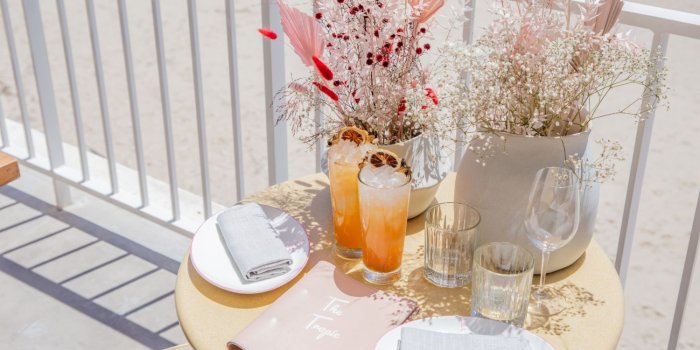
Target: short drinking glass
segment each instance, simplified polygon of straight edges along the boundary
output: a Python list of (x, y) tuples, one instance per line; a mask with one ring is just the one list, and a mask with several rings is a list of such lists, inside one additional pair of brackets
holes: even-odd
[[(372, 175), (373, 166), (366, 166), (359, 172), (359, 185), (358, 190), (361, 222), (362, 226), (362, 258), (364, 265), (363, 276), (367, 281), (377, 284), (389, 284), (399, 279), (401, 275), (400, 269), (402, 260), (408, 213), (408, 208), (411, 186), (411, 177), (398, 172), (390, 177)], [(397, 179), (400, 175), (404, 178)]]
[(475, 248), (477, 228), (480, 221), (480, 216), (477, 210), (465, 204), (459, 203), (440, 203), (428, 209), (425, 219), (425, 259), (424, 274), (427, 280), (438, 286), (452, 288), (459, 287), (469, 283), (472, 269), (472, 256)]
[(471, 315), (499, 321), (522, 327), (527, 313), (534, 266), (534, 260), (532, 256), (526, 249), (507, 242), (495, 242), (478, 247), (474, 253), (472, 281)]

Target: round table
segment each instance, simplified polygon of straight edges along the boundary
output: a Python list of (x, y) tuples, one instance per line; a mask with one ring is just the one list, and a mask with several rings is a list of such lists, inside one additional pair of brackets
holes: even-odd
[[(227, 342), (254, 319), (320, 260), (330, 261), (357, 280), (361, 280), (361, 262), (336, 258), (332, 248), (332, 220), (328, 180), (324, 174), (315, 174), (274, 186), (246, 199), (283, 209), (300, 221), (310, 235), (311, 253), (309, 262), (302, 273), (288, 284), (270, 292), (254, 295), (244, 295), (227, 292), (212, 285), (197, 274), (189, 260), (189, 254), (184, 258), (178, 273), (175, 292), (177, 314), (182, 328), (190, 344), (197, 350), (224, 349)], [(527, 328), (545, 339), (557, 349), (615, 349), (623, 328), (624, 308), (623, 292), (619, 278), (612, 264), (597, 242), (593, 241), (583, 256), (571, 266), (547, 276), (547, 284), (558, 289), (568, 298), (570, 308), (558, 315), (548, 319), (529, 319)], [(418, 301), (420, 310), (414, 319), (437, 315), (469, 315), (470, 286), (454, 289), (439, 288), (423, 279), (423, 215), (408, 222), (401, 281), (382, 289)], [(452, 201), (455, 176), (451, 173), (441, 185), (436, 197), (437, 202)]]

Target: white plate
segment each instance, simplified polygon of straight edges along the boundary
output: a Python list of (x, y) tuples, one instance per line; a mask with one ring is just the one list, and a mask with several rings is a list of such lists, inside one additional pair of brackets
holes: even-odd
[(523, 329), (503, 323), (486, 319), (473, 317), (453, 316), (442, 316), (422, 319), (410, 322), (393, 329), (384, 335), (375, 346), (375, 350), (396, 350), (398, 342), (401, 336), (401, 328), (406, 327), (410, 327), (448, 333), (492, 335), (497, 335), (521, 338), (527, 340), (531, 350), (554, 350), (554, 348), (541, 338)]
[(216, 224), (216, 215), (212, 216), (203, 223), (197, 231), (193, 239), (191, 247), (191, 261), (196, 270), (205, 280), (222, 289), (233, 292), (244, 294), (253, 294), (266, 292), (277, 288), (289, 282), (301, 272), (308, 260), (310, 247), (307, 234), (302, 225), (287, 213), (277, 208), (259, 204), (270, 220), (272, 225), (279, 233), (281, 239), (291, 255), (292, 261), (289, 272), (282, 275), (265, 280), (254, 282), (244, 281), (232, 262), (221, 239)]

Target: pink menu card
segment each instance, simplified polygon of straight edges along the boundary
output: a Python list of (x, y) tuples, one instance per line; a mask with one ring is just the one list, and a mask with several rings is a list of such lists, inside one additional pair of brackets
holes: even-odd
[(320, 261), (299, 281), (278, 299), (255, 320), (232, 339), (228, 344), (229, 350), (317, 349), (333, 349), (337, 350), (352, 349), (373, 349), (377, 341), (388, 331), (405, 322), (417, 308), (417, 304), (413, 301), (390, 294), (364, 284), (347, 276), (330, 262)]

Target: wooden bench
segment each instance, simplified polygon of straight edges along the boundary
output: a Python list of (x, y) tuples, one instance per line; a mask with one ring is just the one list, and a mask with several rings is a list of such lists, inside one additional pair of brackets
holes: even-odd
[(18, 161), (14, 158), (0, 151), (0, 186), (4, 185), (18, 178), (20, 174)]

